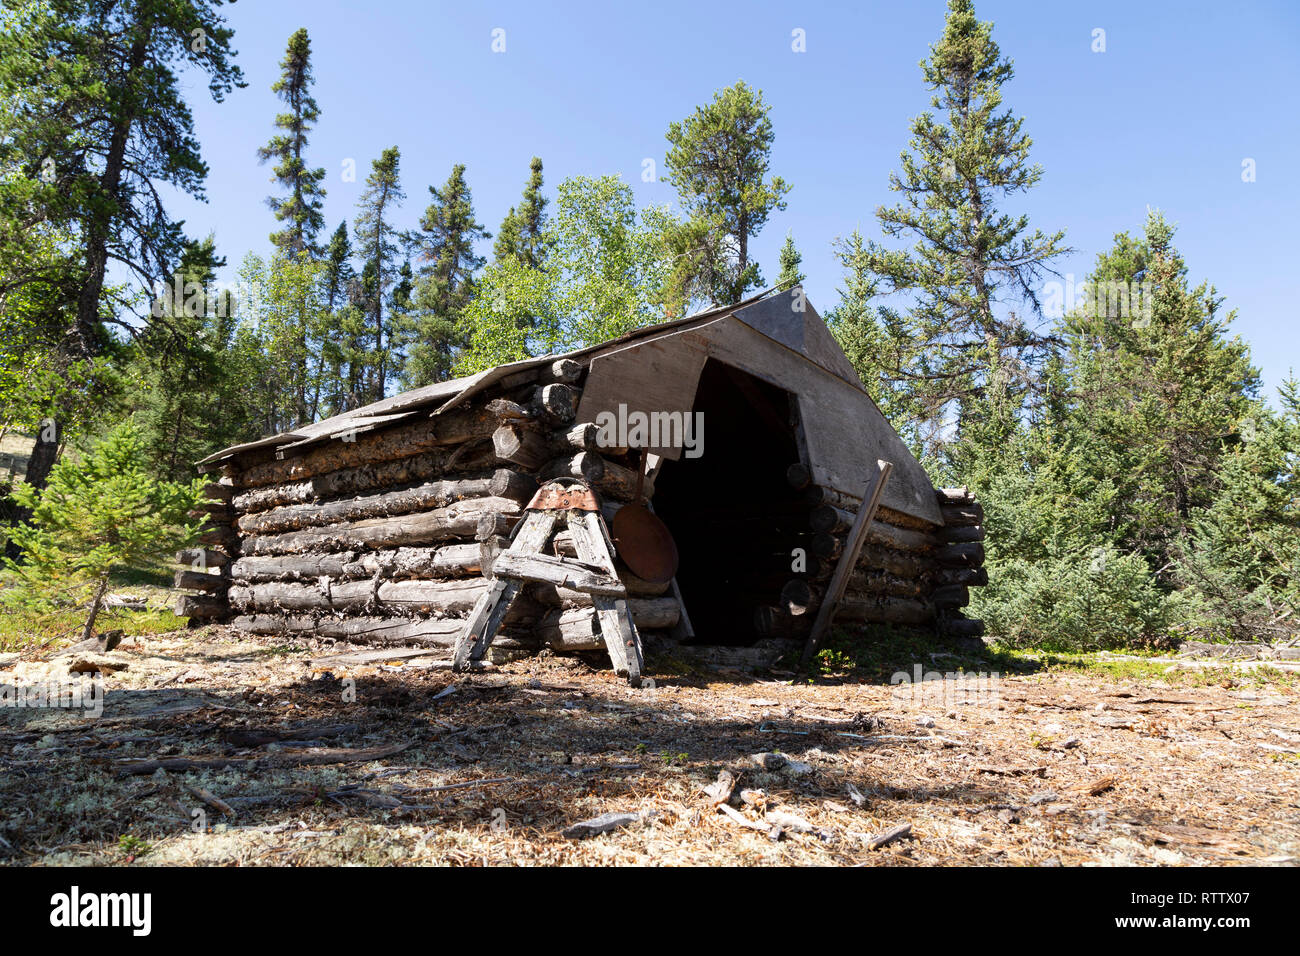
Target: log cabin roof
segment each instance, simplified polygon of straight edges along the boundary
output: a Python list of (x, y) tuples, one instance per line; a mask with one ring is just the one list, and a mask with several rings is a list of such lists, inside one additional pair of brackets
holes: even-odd
[[(816, 483), (858, 496), (875, 476), (877, 459), (891, 460), (896, 466), (882, 501), (887, 507), (934, 524), (943, 524), (928, 476), (875, 405), (836, 340), (798, 287), (785, 292), (767, 292), (733, 305), (713, 308), (684, 318), (638, 329), (620, 338), (563, 354), (532, 358), (395, 395), (363, 407), (288, 432), (222, 450), (199, 462), (205, 471), (249, 453), (274, 448), (277, 458), (289, 457), (314, 444), (392, 424), (421, 415), (438, 415), (512, 376), (564, 358), (579, 361), (590, 369), (577, 420), (594, 422), (596, 414), (622, 405), (645, 411), (691, 412), (701, 368), (709, 358), (731, 365), (796, 396), (803, 440)], [(657, 454), (676, 459), (681, 449), (650, 449)]]

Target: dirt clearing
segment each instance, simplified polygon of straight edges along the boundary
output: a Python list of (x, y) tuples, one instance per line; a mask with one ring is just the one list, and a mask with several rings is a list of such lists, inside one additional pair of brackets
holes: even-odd
[[(107, 658), (128, 666), (104, 678), (103, 715), (21, 706), (0, 707), (0, 860), (9, 864), (582, 864), (1149, 865), (1294, 864), (1300, 856), (1300, 705), (1292, 674), (1222, 670), (1212, 678), (1054, 671), (916, 683), (793, 683), (789, 675), (690, 671), (651, 659), (654, 688), (637, 690), (577, 660), (544, 656), (465, 676), (410, 660), (398, 666), (321, 660), (346, 648), (313, 648), (212, 629), (127, 640)], [(0, 663), (0, 684), (23, 688), (67, 684), (73, 655)], [(936, 653), (923, 671), (955, 671), (953, 655)], [(606, 814), (600, 824), (563, 831)]]

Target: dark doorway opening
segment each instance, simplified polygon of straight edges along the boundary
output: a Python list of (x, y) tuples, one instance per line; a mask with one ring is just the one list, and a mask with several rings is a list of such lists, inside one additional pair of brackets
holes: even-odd
[(703, 452), (699, 457), (665, 461), (655, 480), (654, 508), (674, 535), (681, 559), (677, 580), (699, 644), (748, 645), (760, 637), (753, 623), (757, 607), (777, 604), (781, 588), (793, 576), (791, 552), (806, 529), (807, 509), (785, 479), (787, 466), (801, 459), (794, 426), (797, 411), (790, 393), (711, 358), (702, 369), (693, 410), (703, 415)]

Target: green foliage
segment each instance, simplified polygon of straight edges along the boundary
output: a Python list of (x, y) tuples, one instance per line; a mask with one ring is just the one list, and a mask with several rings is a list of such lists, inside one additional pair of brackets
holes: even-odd
[(744, 298), (746, 291), (763, 285), (757, 263), (750, 260), (747, 244), (760, 232), (772, 212), (786, 208), (785, 196), (791, 188), (779, 175), (768, 179), (774, 131), (762, 94), (740, 81), (716, 93), (713, 100), (682, 121), (670, 123), (667, 136), (670, 146), (664, 161), (669, 174), (664, 180), (677, 188), (680, 202), (687, 215), (687, 225), (677, 237), (678, 257), (674, 281), (679, 298), (717, 303), (734, 303)]
[(992, 24), (978, 22), (970, 0), (950, 0), (943, 34), (921, 66), (927, 87), (934, 91), (931, 108), (914, 119), (909, 147), (900, 157), (901, 171), (890, 175), (890, 189), (902, 195), (899, 204), (876, 211), (884, 236), (913, 244), (897, 250), (875, 242), (848, 251), (862, 257), (862, 274), (872, 276), (871, 295), (905, 294), (909, 307), (889, 319), (901, 327), (889, 337), (898, 350), (886, 352), (888, 378), (906, 383), (911, 416), (929, 421), (930, 445), (941, 446), (951, 435), (946, 423), (964, 418), (967, 399), (979, 397), (995, 401), (1005, 391), (1015, 399), (1033, 386), (1050, 351), (1048, 341), (1028, 320), (1040, 312), (1036, 286), (1052, 260), (1066, 251), (1062, 234), (1031, 230), (1027, 216), (1001, 212), (998, 204), (1035, 186), (1043, 171), (1028, 160), (1031, 141), (1022, 131), (1023, 121), (1002, 106), (1002, 87), (1013, 77), (1013, 68), (991, 37)]
[(267, 145), (257, 150), (260, 161), (276, 160), (274, 178), (289, 194), (283, 198), (271, 197), (266, 201), (285, 228), (271, 235), (272, 241), (281, 252), (290, 255), (316, 254), (316, 237), (323, 225), (322, 205), (325, 191), (321, 185), (325, 175), (324, 168), (308, 169), (304, 159), (308, 133), (321, 115), (318, 106), (310, 91), (314, 78), (310, 62), (310, 41), (306, 29), (298, 29), (289, 39), (285, 56), (281, 63), (281, 75), (271, 88), (289, 109), (278, 115), (274, 123), (279, 131)]
[(32, 511), (31, 523), (14, 528), (13, 539), (26, 552), (22, 563), (5, 562), (13, 586), (4, 591), (5, 600), (40, 606), (85, 600), (93, 592), (95, 597), (86, 629), (92, 628), (99, 602), (113, 569), (144, 565), (191, 542), (201, 523), (188, 515), (205, 501), (201, 478), (184, 484), (157, 480), (138, 426), (126, 419), (75, 462), (66, 458), (55, 465), (43, 492), (25, 483), (14, 491), (15, 500)]
[(530, 177), (519, 206), (510, 208), (500, 227), (494, 247), (494, 261), (499, 263), (512, 258), (529, 267), (538, 268), (543, 264), (549, 251), (546, 236), (546, 199), (541, 192), (543, 181), (543, 166), (541, 158), (533, 157), (530, 163)]
[(802, 256), (796, 248), (791, 234), (788, 234), (780, 251), (779, 260), (780, 268), (776, 288), (783, 290), (789, 289), (804, 282), (806, 277), (800, 270)]
[(357, 302), (368, 324), (369, 354), (364, 379), (356, 384), (364, 396), (364, 403), (382, 398), (386, 393), (389, 366), (394, 350), (394, 342), (397, 332), (391, 321), (387, 321), (384, 306), (395, 272), (393, 264), (398, 254), (398, 242), (401, 236), (393, 221), (396, 210), (405, 198), (400, 182), (400, 150), (395, 146), (384, 150), (374, 162), (360, 201), (354, 231), (363, 269)]
[[(471, 191), (465, 179), (465, 165), (456, 164), (442, 190), (429, 186), (431, 201), (413, 238), (422, 264), (414, 300), (414, 322), (409, 334), (413, 341), (403, 381), (404, 388), (413, 388), (448, 378), (455, 353), (461, 343), (461, 317), (474, 294), (474, 275), (485, 261), (473, 251), (475, 241), (491, 236), (475, 219)], [(510, 261), (529, 269), (526, 258), (512, 257)]]
[(1300, 614), (1300, 385), (1290, 378), (1281, 389), (1281, 412), (1260, 407), (1237, 428), (1242, 440), (1231, 447), (1218, 470), (1218, 492), (1207, 506), (1191, 512), (1191, 532), (1179, 541), (1177, 581), (1201, 596), (1197, 627), (1210, 636), (1280, 638), (1295, 632)]
[(630, 187), (614, 175), (599, 178), (575, 177), (562, 182), (557, 191), (555, 214), (544, 236), (551, 251), (542, 268), (532, 268), (514, 259), (492, 264), (478, 279), (478, 293), (465, 311), (463, 322), (469, 337), (466, 349), (457, 359), (456, 374), (465, 374), (533, 355), (569, 350), (613, 338), (665, 319), (670, 295), (669, 237), (676, 224), (664, 208), (652, 207), (636, 212)]
[(1089, 650), (1168, 643), (1170, 628), (1183, 619), (1179, 598), (1158, 587), (1146, 562), (1139, 555), (1122, 553), (1110, 548), (1097, 548), (1090, 551), (1051, 552), (1031, 558), (1013, 557), (990, 569), (990, 584), (978, 590), (971, 610), (1001, 642), (1014, 647), (1030, 645), (1050, 650)]

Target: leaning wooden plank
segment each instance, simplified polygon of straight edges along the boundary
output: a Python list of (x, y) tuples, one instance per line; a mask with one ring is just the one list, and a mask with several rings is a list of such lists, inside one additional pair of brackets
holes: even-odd
[(549, 584), (554, 586), (613, 596), (626, 596), (627, 589), (618, 578), (582, 565), (574, 559), (537, 554), (521, 554), (514, 550), (506, 550), (496, 557), (493, 567), (494, 577), (506, 577)]
[[(458, 635), (453, 655), (453, 669), (462, 670), (470, 661), (482, 658), (523, 586), (519, 581), (497, 577), (479, 597)], [(527, 553), (537, 553), (550, 538), (558, 518), (557, 513), (544, 511), (529, 511), (516, 530), (511, 548)], [(503, 555), (510, 553), (509, 549), (494, 559), (494, 567)]]
[(376, 518), (337, 524), (274, 535), (246, 538), (242, 544), (242, 553), (249, 555), (277, 555), (319, 551), (368, 548), (373, 549), (433, 543), (445, 539), (473, 537), (477, 532), (481, 518), (517, 512), (520, 504), (508, 498), (488, 497), (463, 500), (431, 511), (388, 518)]
[(878, 460), (879, 473), (870, 489), (864, 497), (863, 507), (858, 511), (854, 524), (848, 535), (844, 548), (826, 591), (804, 649), (801, 662), (804, 667), (811, 662), (832, 622), (835, 613), (878, 507), (886, 484), (893, 467), (891, 462)]
[[(643, 663), (643, 653), (639, 635), (629, 613), (626, 599), (595, 595), (593, 601), (610, 657), (616, 673), (627, 678), (631, 686), (640, 686)], [(613, 577), (616, 573), (611, 550), (599, 517), (595, 512), (572, 513), (569, 525), (579, 560), (600, 568)]]

